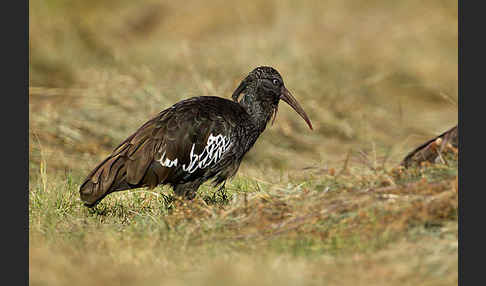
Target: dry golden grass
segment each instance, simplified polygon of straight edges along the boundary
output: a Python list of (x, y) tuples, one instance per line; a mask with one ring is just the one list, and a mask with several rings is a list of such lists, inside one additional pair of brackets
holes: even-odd
[[(31, 269), (32, 285), (189, 285), (367, 285), (457, 285), (457, 244), (446, 245), (442, 243), (437, 244), (438, 238), (429, 238), (421, 241), (421, 246), (417, 252), (416, 244), (401, 241), (395, 244), (393, 248), (372, 256), (360, 254), (336, 258), (324, 256), (309, 260), (301, 257), (249, 255), (221, 255), (216, 257), (202, 256), (198, 253), (188, 253), (183, 262), (158, 252), (159, 256), (149, 255), (138, 260), (142, 265), (114, 260), (110, 254), (103, 255), (66, 250), (61, 247), (51, 250), (43, 246), (36, 248), (30, 253), (31, 263), (39, 266)], [(117, 249), (110, 248), (118, 257), (120, 251), (127, 257), (144, 256), (121, 247), (126, 245), (116, 245)], [(411, 249), (415, 255), (410, 256)]]
[[(35, 285), (93, 284), (98, 285), (230, 285), (298, 285), (456, 285), (457, 277), (457, 155), (446, 165), (431, 165), (405, 170), (395, 167), (411, 149), (457, 124), (458, 68), (458, 42), (457, 2), (451, 1), (267, 1), (252, 0), (235, 3), (220, 0), (200, 1), (92, 1), (29, 1), (30, 58), (29, 65), (29, 242), (30, 284)], [(309, 131), (302, 120), (283, 103), (274, 125), (269, 127), (245, 158), (236, 179), (229, 183), (227, 193), (216, 193), (206, 185), (194, 202), (176, 202), (167, 188), (110, 194), (94, 211), (83, 208), (76, 192), (83, 177), (122, 140), (155, 114), (182, 99), (202, 95), (229, 97), (241, 79), (258, 65), (272, 65), (281, 72), (286, 84), (310, 116), (315, 130)]]
[(297, 4), (292, 1), (250, 1), (229, 5), (219, 1), (189, 1), (179, 5), (172, 2), (78, 1), (68, 4), (63, 1), (30, 1), (30, 160), (38, 165), (40, 158), (38, 138), (52, 170), (65, 168), (86, 173), (116, 145), (152, 116), (181, 99), (198, 95), (229, 96), (239, 82), (250, 70), (259, 65), (273, 65), (282, 73), (287, 86), (302, 103), (315, 125), (315, 132), (310, 132), (290, 108), (281, 107), (277, 123), (267, 130), (247, 159), (243, 171), (252, 168), (284, 168), (289, 171), (314, 165), (343, 161), (349, 150), (370, 151), (374, 148), (390, 153), (390, 163), (398, 162), (413, 146), (457, 124), (457, 3), (440, 1), (410, 1), (391, 4), (385, 1), (313, 1)]
[(356, 168), (344, 175), (311, 175), (299, 185), (262, 184), (255, 189), (255, 181), (239, 179), (231, 185), (227, 200), (220, 198), (212, 199), (212, 193), (208, 188), (193, 201), (179, 201), (165, 191), (150, 192), (141, 190), (117, 193), (108, 197), (93, 210), (85, 208), (78, 200), (78, 185), (69, 176), (49, 181), (45, 190), (39, 182), (31, 188), (30, 203), (30, 280), (33, 285), (93, 284), (98, 285), (175, 285), (270, 285), (320, 284), (345, 285), (457, 285), (457, 235), (457, 210), (458, 204), (457, 181), (457, 161), (449, 161), (451, 165), (433, 165), (428, 168), (405, 170), (398, 168), (364, 176), (365, 170)]

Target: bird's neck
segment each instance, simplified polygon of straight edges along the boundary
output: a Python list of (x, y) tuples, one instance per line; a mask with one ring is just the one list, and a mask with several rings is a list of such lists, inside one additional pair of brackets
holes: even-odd
[(268, 122), (271, 118), (274, 111), (276, 107), (275, 103), (268, 102), (257, 100), (255, 96), (251, 94), (247, 94), (241, 99), (240, 104), (246, 111), (249, 114), (252, 121), (260, 133), (264, 131)]

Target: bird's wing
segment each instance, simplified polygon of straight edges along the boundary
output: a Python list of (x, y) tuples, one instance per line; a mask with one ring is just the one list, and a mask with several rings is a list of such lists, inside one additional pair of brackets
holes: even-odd
[(188, 102), (174, 107), (173, 111), (159, 122), (159, 129), (152, 137), (157, 143), (154, 147), (154, 154), (150, 169), (147, 174), (149, 178), (151, 172), (158, 177), (159, 182), (165, 179), (175, 182), (181, 179), (188, 180), (192, 177), (198, 177), (217, 164), (224, 157), (229, 155), (233, 146), (233, 136), (235, 124), (231, 117), (232, 113), (227, 111), (235, 104), (226, 100), (217, 105), (207, 99), (203, 102)]
[(132, 187), (145, 186), (154, 187), (163, 182), (173, 182), (181, 179), (188, 180), (192, 177), (199, 176), (213, 166), (230, 153), (233, 146), (232, 133), (236, 123), (228, 119), (235, 116), (235, 111), (230, 110), (236, 105), (228, 100), (215, 104), (207, 99), (196, 99), (183, 101), (163, 111), (147, 122), (123, 142), (88, 176), (93, 182), (104, 181), (103, 185), (115, 191)]

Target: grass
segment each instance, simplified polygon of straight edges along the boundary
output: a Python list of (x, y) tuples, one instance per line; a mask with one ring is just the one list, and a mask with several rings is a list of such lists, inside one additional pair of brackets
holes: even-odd
[[(34, 0), (29, 2), (29, 280), (32, 285), (92, 284), (97, 285), (297, 285), (458, 285), (457, 154), (452, 154), (445, 165), (427, 164), (405, 170), (396, 166), (411, 149), (457, 124), (457, 1), (411, 1), (392, 3), (388, 1), (248, 1), (230, 4), (221, 0), (199, 1), (84, 1)], [(245, 158), (238, 173), (222, 193), (204, 184), (193, 202), (178, 201), (167, 187), (120, 192), (109, 196), (93, 209), (84, 208), (79, 200), (78, 187), (88, 172), (122, 141), (153, 115), (182, 99), (198, 95), (229, 96), (242, 78), (258, 65), (272, 65), (282, 73), (286, 85), (310, 116), (315, 131), (307, 130), (304, 122), (283, 103), (274, 125), (269, 126)]]
[[(240, 178), (229, 184), (226, 194), (213, 194), (209, 188), (204, 188), (194, 201), (179, 201), (168, 188), (158, 188), (153, 191), (136, 190), (112, 194), (93, 209), (85, 208), (78, 198), (78, 186), (69, 174), (63, 179), (47, 180), (47, 189), (40, 183), (30, 190), (29, 214), (30, 236), (30, 275), (32, 284), (84, 284), (88, 283), (129, 285), (133, 284), (154, 285), (194, 284), (205, 285), (248, 284), (267, 285), (279, 282), (283, 285), (333, 283), (341, 285), (360, 283), (371, 285), (409, 285), (426, 282), (425, 285), (449, 285), (457, 283), (457, 160), (448, 165), (432, 165), (427, 168), (381, 170), (372, 175), (363, 176), (364, 170), (355, 170), (341, 176), (309, 174), (305, 181), (285, 184), (261, 184), (250, 179)], [(322, 190), (322, 185), (331, 186)]]

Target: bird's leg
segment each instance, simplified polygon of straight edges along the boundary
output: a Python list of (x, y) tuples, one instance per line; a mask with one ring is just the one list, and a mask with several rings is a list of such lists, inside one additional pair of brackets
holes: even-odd
[(221, 195), (223, 201), (226, 201), (227, 199), (227, 194), (226, 196), (225, 188), (226, 180), (225, 180), (222, 185), (223, 186), (219, 187), (217, 193), (218, 191)]
[(225, 190), (225, 186), (226, 182), (225, 180), (222, 185), (218, 188), (218, 192), (221, 192)]
[(185, 199), (192, 200), (196, 195), (197, 191), (199, 187), (202, 183), (199, 179), (195, 181), (182, 184), (178, 184), (173, 187), (174, 191), (177, 196), (184, 197)]

